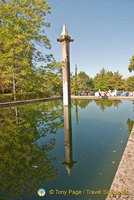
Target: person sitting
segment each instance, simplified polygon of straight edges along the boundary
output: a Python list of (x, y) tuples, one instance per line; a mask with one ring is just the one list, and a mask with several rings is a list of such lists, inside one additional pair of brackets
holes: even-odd
[(113, 91), (115, 92), (111, 92), (113, 93), (110, 95), (115, 96), (116, 96), (116, 91)]
[(126, 94), (123, 90), (122, 95), (122, 96), (126, 96)]
[(107, 96), (111, 97), (112, 93), (111, 95), (111, 90), (109, 90), (107, 94)]
[(129, 92), (127, 90), (126, 95), (127, 96), (129, 96)]
[(101, 93), (101, 96), (105, 96), (105, 92), (103, 90)]
[(118, 91), (118, 95), (116, 96), (121, 96), (121, 91)]
[(95, 96), (95, 93), (93, 92), (91, 92), (91, 96)]
[(133, 97), (133, 92), (130, 92), (129, 95), (131, 97)]
[(98, 96), (96, 97), (100, 96), (99, 93), (100, 92), (95, 92), (95, 96)]

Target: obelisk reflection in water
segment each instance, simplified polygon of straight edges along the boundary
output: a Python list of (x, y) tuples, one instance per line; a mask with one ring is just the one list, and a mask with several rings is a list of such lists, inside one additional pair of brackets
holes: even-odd
[(66, 161), (62, 163), (66, 168), (68, 173), (68, 175), (70, 175), (72, 167), (78, 162), (74, 161), (73, 160), (72, 144), (72, 126), (71, 111), (71, 106), (64, 106), (64, 125), (65, 141), (65, 155)]

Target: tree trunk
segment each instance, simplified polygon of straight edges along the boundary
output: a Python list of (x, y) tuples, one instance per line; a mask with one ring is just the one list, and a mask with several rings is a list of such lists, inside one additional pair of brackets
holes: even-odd
[(13, 72), (13, 89), (14, 97), (14, 101), (16, 101), (16, 87), (14, 74)]

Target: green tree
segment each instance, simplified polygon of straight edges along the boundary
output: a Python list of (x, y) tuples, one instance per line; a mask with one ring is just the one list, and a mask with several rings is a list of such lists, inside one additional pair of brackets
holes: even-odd
[(114, 74), (110, 71), (111, 72), (107, 72), (103, 67), (102, 70), (100, 70), (99, 74), (98, 72), (94, 79), (94, 90), (96, 91), (100, 89), (100, 90), (107, 91), (110, 89), (113, 89), (111, 88), (111, 84), (110, 82), (111, 78), (113, 75)]
[(37, 87), (37, 91), (39, 87), (42, 92), (48, 91), (46, 92), (48, 92), (52, 95), (60, 95), (58, 94), (62, 93), (62, 64), (60, 62), (56, 62), (54, 58), (53, 60), (52, 60), (45, 66), (41, 66), (38, 70), (37, 76), (38, 76), (39, 85)]
[(130, 76), (132, 77), (128, 77), (125, 82), (125, 89), (131, 91), (133, 91), (134, 89), (134, 76)]
[(114, 72), (113, 76), (112, 76), (110, 81), (112, 89), (115, 89), (120, 90), (124, 89), (125, 81), (126, 80), (122, 79), (122, 75), (119, 74), (119, 71), (115, 72)]
[(45, 0), (29, 0), (31, 1), (23, 0), (1, 0), (0, 5), (0, 59), (0, 74), (3, 79), (4, 83), (8, 83), (12, 84), (13, 92), (16, 93), (16, 87), (21, 85), (22, 82), (27, 82), (23, 80), (31, 80), (34, 75), (35, 64), (39, 61), (44, 61), (44, 56), (36, 49), (36, 44), (39, 44), (47, 48), (51, 48), (50, 43), (45, 34), (44, 27), (49, 27), (50, 24), (45, 22), (45, 17), (47, 13), (50, 13), (50, 7)]
[(133, 54), (132, 59), (130, 59), (130, 63), (128, 68), (129, 72), (130, 72), (134, 71), (134, 56)]
[(117, 89), (124, 89), (124, 79), (122, 79), (122, 75), (119, 74), (119, 71), (113, 73), (110, 71), (106, 71), (103, 67), (102, 70), (95, 76), (94, 81), (94, 90), (96, 91), (100, 89), (100, 90), (107, 91), (110, 89), (112, 90)]
[(78, 85), (78, 91), (79, 89), (82, 93), (83, 89), (85, 91), (89, 91), (93, 89), (93, 82), (91, 78), (89, 78), (89, 76), (84, 72), (80, 72), (78, 75), (77, 83)]

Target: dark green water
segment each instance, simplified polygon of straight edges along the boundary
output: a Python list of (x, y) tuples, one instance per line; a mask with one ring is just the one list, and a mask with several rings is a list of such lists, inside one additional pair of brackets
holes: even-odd
[[(105, 189), (108, 191), (110, 187), (119, 163), (125, 147), (131, 130), (134, 118), (134, 106), (132, 101), (118, 101), (100, 100), (96, 101), (86, 100), (73, 100), (71, 108), (63, 108), (62, 101), (57, 99), (56, 101), (52, 101), (26, 105), (15, 107), (1, 108), (0, 111), (0, 199), (3, 200), (10, 199), (17, 200), (21, 199), (28, 200), (37, 200), (42, 199), (51, 200), (73, 200), (77, 199), (82, 200), (102, 200), (106, 198), (106, 195), (103, 195)], [(46, 195), (42, 197), (38, 196), (37, 192), (39, 188), (44, 188), (46, 191)], [(98, 195), (93, 194), (89, 194), (89, 190), (94, 192), (96, 191), (100, 191)], [(49, 194), (50, 190), (55, 194)]]

